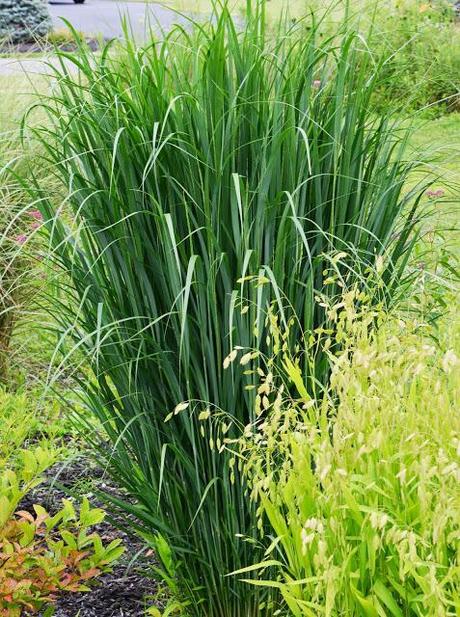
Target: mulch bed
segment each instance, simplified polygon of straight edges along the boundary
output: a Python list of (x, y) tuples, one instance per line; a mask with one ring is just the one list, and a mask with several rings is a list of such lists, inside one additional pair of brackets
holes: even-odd
[[(104, 543), (108, 543), (114, 539), (121, 538), (126, 551), (118, 563), (113, 567), (113, 571), (98, 578), (96, 584), (90, 592), (73, 594), (68, 592), (60, 597), (55, 608), (55, 617), (142, 617), (147, 607), (159, 603), (154, 601), (158, 591), (158, 582), (153, 578), (152, 569), (154, 558), (150, 553), (146, 557), (146, 547), (140, 539), (129, 535), (117, 527), (116, 515), (113, 523), (106, 519), (94, 528), (100, 535)], [(69, 491), (87, 496), (92, 506), (104, 507), (93, 495), (92, 490), (100, 489), (120, 496), (120, 490), (103, 478), (101, 470), (85, 457), (55, 466), (47, 474), (47, 480), (28, 495), (21, 503), (19, 509), (33, 512), (33, 504), (37, 503), (46, 508), (51, 514), (59, 508), (63, 498), (69, 498)]]

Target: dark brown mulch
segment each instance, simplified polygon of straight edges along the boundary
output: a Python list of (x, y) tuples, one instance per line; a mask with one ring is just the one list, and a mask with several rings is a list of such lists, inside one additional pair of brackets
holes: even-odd
[[(111, 573), (101, 576), (92, 590), (86, 593), (65, 594), (60, 597), (55, 607), (55, 617), (142, 617), (147, 607), (156, 604), (154, 599), (158, 591), (158, 582), (154, 580), (152, 570), (154, 558), (139, 538), (131, 536), (117, 528), (115, 516), (115, 524), (106, 520), (95, 528), (106, 544), (116, 538), (121, 538), (126, 551)], [(55, 466), (47, 473), (47, 481), (29, 494), (20, 505), (20, 509), (33, 511), (33, 504), (38, 503), (52, 513), (60, 507), (62, 498), (69, 498), (68, 490), (81, 496), (86, 495), (93, 506), (103, 507), (91, 491), (99, 489), (115, 494), (120, 494), (120, 490), (102, 477), (102, 471), (84, 457), (76, 460)]]

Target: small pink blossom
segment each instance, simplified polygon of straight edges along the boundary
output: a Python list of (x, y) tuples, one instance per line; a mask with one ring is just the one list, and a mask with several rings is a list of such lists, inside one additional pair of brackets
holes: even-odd
[(29, 216), (37, 221), (43, 221), (43, 216), (39, 210), (32, 210), (28, 212)]
[(441, 198), (445, 195), (445, 191), (442, 189), (439, 189), (435, 190), (428, 190), (426, 193), (427, 197), (428, 197), (431, 199)]
[(34, 221), (30, 226), (32, 230), (35, 230), (41, 227), (41, 223), (38, 221)]
[(27, 240), (27, 236), (25, 234), (21, 234), (16, 237), (16, 243), (20, 245), (24, 244)]
[(312, 84), (313, 88), (318, 89), (321, 87), (321, 80), (314, 80)]

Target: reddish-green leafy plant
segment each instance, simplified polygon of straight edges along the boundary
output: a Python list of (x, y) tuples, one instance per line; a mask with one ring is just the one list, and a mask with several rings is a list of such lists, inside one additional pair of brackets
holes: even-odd
[[(88, 500), (84, 499), (78, 516), (70, 500), (64, 500), (62, 509), (52, 517), (41, 506), (34, 506), (35, 514), (25, 511), (19, 511), (5, 522), (0, 529), (0, 616), (19, 617), (26, 611), (34, 613), (53, 603), (60, 592), (76, 592), (89, 590), (88, 582), (107, 570), (112, 562), (118, 558), (123, 551), (120, 540), (114, 540), (105, 547), (98, 534), (89, 532), (90, 527), (101, 522), (106, 514), (101, 509), (90, 509)], [(0, 508), (7, 502), (3, 499), (0, 503)]]
[(51, 515), (41, 506), (35, 505), (32, 512), (21, 508), (24, 498), (43, 481), (45, 471), (57, 461), (61, 450), (54, 442), (51, 446), (47, 439), (41, 439), (37, 445), (24, 449), (25, 440), (35, 436), (33, 412), (23, 396), (5, 393), (0, 390), (0, 617), (17, 617), (42, 611), (43, 615), (52, 614), (52, 604), (59, 593), (83, 591), (88, 589), (88, 583), (100, 574), (106, 572), (123, 551), (120, 540), (114, 540), (105, 547), (98, 534), (91, 531), (92, 527), (101, 523), (106, 515), (101, 509), (91, 508), (87, 499), (83, 499), (78, 513), (70, 500), (64, 500), (61, 508)]

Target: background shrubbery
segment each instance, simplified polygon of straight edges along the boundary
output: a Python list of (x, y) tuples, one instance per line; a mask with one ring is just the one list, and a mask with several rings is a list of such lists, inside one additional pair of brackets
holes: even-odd
[(51, 20), (45, 0), (0, 0), (0, 43), (4, 42), (19, 43), (28, 42), (44, 36), (48, 33), (52, 26)]
[[(401, 110), (410, 111), (430, 108), (432, 112), (453, 111), (460, 109), (460, 25), (453, 3), (442, 0), (424, 3), (411, 0), (405, 0), (391, 3), (374, 2), (376, 14), (368, 44), (378, 59), (384, 59), (384, 68), (382, 72), (382, 80), (375, 99), (382, 112), (388, 104), (397, 101)], [(372, 5), (372, 1), (368, 6), (368, 16)]]

